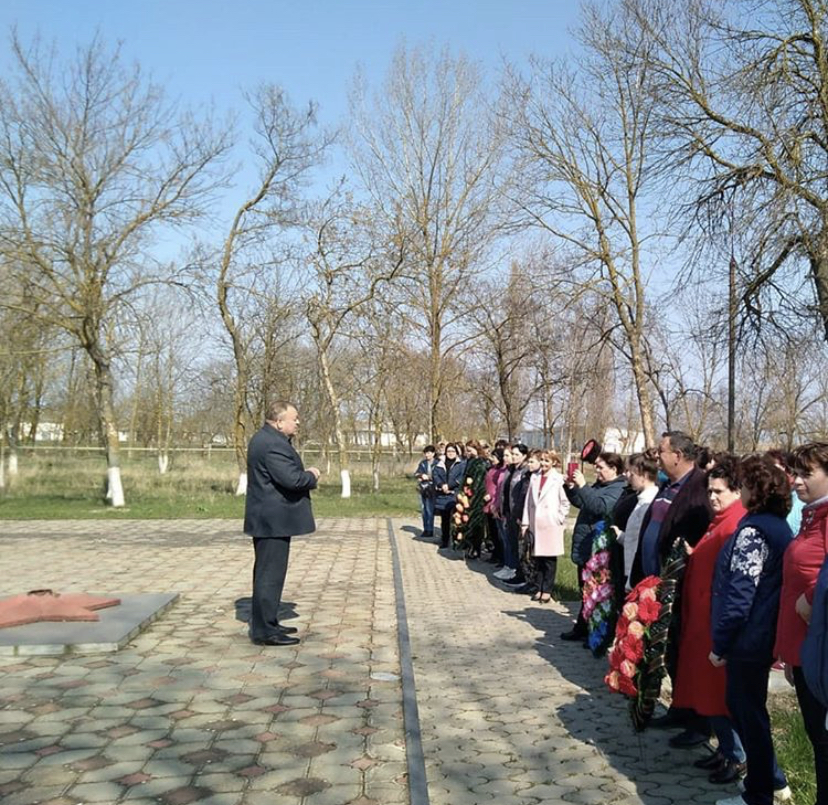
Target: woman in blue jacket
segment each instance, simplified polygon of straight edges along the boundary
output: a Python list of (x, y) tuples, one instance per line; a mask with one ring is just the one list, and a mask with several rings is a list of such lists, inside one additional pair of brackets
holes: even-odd
[(742, 795), (719, 800), (716, 805), (773, 805), (775, 792), (781, 798), (788, 792), (786, 779), (776, 761), (766, 703), (782, 580), (783, 556), (793, 536), (785, 519), (791, 507), (789, 486), (785, 473), (766, 457), (750, 456), (742, 461), (742, 500), (747, 512), (719, 554), (714, 577), (711, 608), (712, 648), (709, 659), (713, 665), (727, 667), (726, 702), (747, 754), (747, 774)]

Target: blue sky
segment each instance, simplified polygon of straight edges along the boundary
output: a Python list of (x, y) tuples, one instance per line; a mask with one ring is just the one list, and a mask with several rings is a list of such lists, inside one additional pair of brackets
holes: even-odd
[(239, 91), (267, 79), (285, 86), (295, 104), (316, 100), (326, 123), (336, 123), (347, 109), (347, 91), (357, 63), (362, 65), (372, 86), (380, 82), (395, 47), (404, 39), (410, 45), (429, 43), (463, 51), (495, 72), (504, 58), (521, 63), (532, 52), (549, 56), (566, 51), (570, 43), (569, 31), (577, 23), (578, 3), (573, 0), (298, 0), (142, 0), (4, 0), (0, 6), (0, 33), (16, 24), (24, 42), (38, 33), (47, 41), (54, 40), (64, 53), (75, 45), (87, 43), (98, 30), (107, 42), (122, 40), (126, 52), (186, 103), (201, 104), (214, 100), (218, 108), (240, 106)]
[[(579, 6), (577, 0), (299, 0), (1, 0), (0, 5), (0, 71), (8, 60), (7, 40), (14, 25), (25, 45), (39, 34), (44, 44), (55, 43), (63, 59), (98, 34), (108, 46), (120, 41), (127, 61), (135, 60), (183, 106), (203, 108), (213, 104), (221, 120), (223, 110), (238, 110), (242, 129), (245, 121), (242, 92), (268, 80), (285, 87), (294, 105), (303, 106), (311, 99), (319, 104), (319, 120), (329, 128), (340, 124), (347, 112), (349, 89), (358, 65), (372, 89), (382, 82), (394, 51), (402, 41), (409, 46), (427, 44), (464, 53), (482, 65), (485, 74), (494, 79), (505, 60), (520, 64), (532, 53), (551, 57), (572, 48), (571, 30), (577, 25)], [(343, 155), (335, 150), (316, 175), (315, 186), (320, 194), (348, 169)], [(219, 216), (229, 220), (242, 198), (251, 175), (245, 167), (236, 177), (238, 186), (219, 202)], [(169, 245), (159, 249), (172, 258), (178, 250), (179, 238), (175, 235)]]

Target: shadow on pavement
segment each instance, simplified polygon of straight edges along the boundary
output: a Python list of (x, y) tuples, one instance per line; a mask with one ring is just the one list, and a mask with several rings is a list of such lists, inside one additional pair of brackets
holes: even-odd
[[(237, 599), (234, 603), (236, 620), (246, 623), (250, 620), (252, 601), (250, 596)], [(288, 620), (299, 617), (296, 611), (296, 603), (283, 601), (280, 606), (279, 613), (279, 621)]]
[(559, 705), (555, 715), (573, 737), (596, 747), (612, 766), (635, 783), (635, 791), (628, 792), (645, 803), (662, 803), (669, 801), (714, 800), (714, 794), (724, 797), (736, 795), (735, 786), (720, 786), (709, 783), (705, 776), (709, 773), (693, 768), (693, 761), (706, 755), (707, 749), (682, 750), (670, 748), (668, 740), (676, 732), (652, 729), (637, 734), (633, 729), (628, 709), (628, 699), (609, 690), (603, 680), (608, 670), (607, 657), (596, 658), (580, 641), (563, 641), (559, 635), (571, 627), (570, 614), (555, 609), (533, 605), (523, 610), (508, 610), (502, 613), (528, 623), (538, 631), (534, 646), (536, 653), (556, 669), (566, 680), (582, 689), (572, 700)]

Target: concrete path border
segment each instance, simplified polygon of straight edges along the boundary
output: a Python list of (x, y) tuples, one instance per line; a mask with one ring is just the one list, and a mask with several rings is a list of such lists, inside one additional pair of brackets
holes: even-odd
[(414, 673), (401, 568), (395, 531), (392, 520), (388, 517), (387, 522), (388, 537), (391, 544), (399, 645), (399, 655), (402, 679), (403, 717), (404, 722), (406, 753), (409, 775), (409, 789), (410, 805), (429, 805), (428, 787), (422, 741)]

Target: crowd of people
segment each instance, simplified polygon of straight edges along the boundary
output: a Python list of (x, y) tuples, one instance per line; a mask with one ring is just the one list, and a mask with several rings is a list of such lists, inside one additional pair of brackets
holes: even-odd
[(578, 464), (564, 465), (554, 450), (530, 450), (522, 443), (497, 442), (493, 448), (476, 440), (427, 446), (416, 472), (421, 497), (424, 539), (433, 538), (442, 552), (459, 550), (499, 565), (493, 575), (503, 584), (543, 604), (553, 599), (558, 557), (563, 556), (565, 524), (572, 508), (577, 510), (571, 537), (570, 554), (583, 595), (577, 618), (560, 639), (604, 652), (612, 645), (613, 633), (603, 645), (589, 639), (592, 626), (589, 584), (596, 567), (596, 544), (607, 548), (610, 595), (619, 611), (643, 588), (667, 572), (673, 557), (680, 553), (682, 572), (669, 626), (665, 664), (672, 683), (672, 701), (665, 715), (649, 720), (648, 727), (680, 730), (669, 739), (672, 747), (707, 749), (692, 764), (713, 783), (738, 785), (740, 793), (720, 800), (718, 805), (768, 805), (791, 798), (787, 779), (776, 761), (767, 704), (771, 667), (782, 667), (795, 692), (813, 751), (818, 805), (828, 805), (828, 607), (828, 443), (807, 443), (789, 454), (777, 450), (741, 457), (702, 448), (683, 432), (665, 432), (656, 448), (627, 457), (598, 449), (591, 457), (596, 479), (590, 484)]

